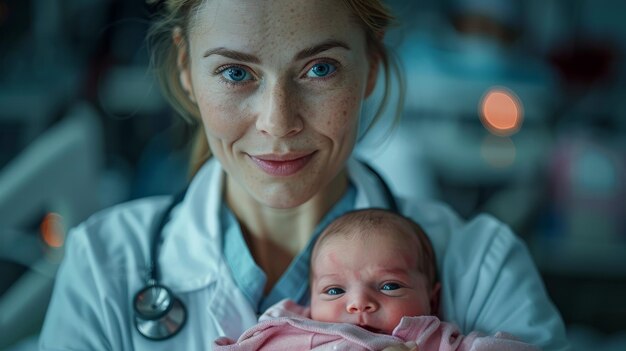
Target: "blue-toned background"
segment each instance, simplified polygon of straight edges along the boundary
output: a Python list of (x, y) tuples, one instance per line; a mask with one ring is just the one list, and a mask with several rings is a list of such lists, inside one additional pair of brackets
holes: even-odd
[[(389, 2), (400, 20), (386, 38), (403, 67), (407, 93), (400, 122), (389, 132), (384, 127), (364, 137), (356, 153), (377, 168), (397, 194), (446, 201), (465, 218), (487, 211), (510, 225), (526, 242), (540, 269), (551, 297), (561, 311), (576, 350), (626, 350), (626, 0), (395, 0)], [(187, 158), (191, 137), (190, 129), (165, 103), (148, 65), (149, 59), (144, 39), (154, 9), (139, 0), (0, 0), (0, 349), (33, 351), (62, 253), (65, 231), (97, 210), (137, 197), (176, 192), (187, 182)], [(364, 108), (363, 128), (372, 115), (382, 92), (378, 89)], [(381, 125), (392, 126), (393, 111), (387, 110)]]

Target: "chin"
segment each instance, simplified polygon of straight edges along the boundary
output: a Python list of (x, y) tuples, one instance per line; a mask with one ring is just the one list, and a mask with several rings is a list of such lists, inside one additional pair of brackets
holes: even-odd
[(275, 189), (262, 193), (257, 196), (258, 201), (272, 208), (279, 209), (289, 209), (297, 207), (305, 203), (312, 198), (314, 194), (307, 196), (306, 191), (298, 190), (300, 191), (292, 191), (289, 189)]

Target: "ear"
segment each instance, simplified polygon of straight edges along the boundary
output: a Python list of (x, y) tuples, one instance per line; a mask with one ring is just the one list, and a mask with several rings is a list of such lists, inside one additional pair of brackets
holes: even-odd
[(433, 287), (431, 291), (430, 297), (430, 301), (431, 315), (435, 316), (440, 317), (440, 299), (441, 285), (438, 281)]
[(370, 65), (366, 85), (365, 96), (366, 98), (370, 96), (374, 90), (377, 80), (378, 76), (378, 72), (380, 64), (380, 58), (378, 54), (374, 54), (370, 59)]
[(177, 49), (177, 65), (179, 72), (179, 80), (183, 89), (187, 94), (187, 95), (192, 102), (196, 102), (195, 97), (193, 91), (193, 87), (192, 83), (188, 49), (188, 45), (183, 35), (181, 27), (176, 27), (173, 32), (172, 39)]

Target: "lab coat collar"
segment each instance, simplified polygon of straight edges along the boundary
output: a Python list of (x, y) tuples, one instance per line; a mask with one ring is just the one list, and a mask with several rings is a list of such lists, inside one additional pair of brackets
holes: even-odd
[[(176, 292), (187, 292), (203, 288), (228, 273), (222, 270), (227, 270), (222, 251), (221, 227), (219, 212), (221, 202), (223, 198), (224, 172), (218, 161), (212, 158), (202, 167), (193, 179), (182, 202), (172, 212), (171, 218), (163, 231), (163, 242), (159, 251), (158, 261), (161, 271), (161, 282)], [(372, 207), (390, 208), (384, 189), (378, 177), (357, 160), (349, 159), (347, 169), (348, 175), (356, 190), (355, 209)]]

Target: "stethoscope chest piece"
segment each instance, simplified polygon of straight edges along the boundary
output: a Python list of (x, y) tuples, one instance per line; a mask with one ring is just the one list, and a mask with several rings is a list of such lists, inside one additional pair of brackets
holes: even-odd
[(151, 340), (162, 340), (173, 336), (181, 330), (186, 320), (186, 309), (182, 303), (169, 289), (162, 285), (158, 284), (152, 284), (147, 286), (138, 292), (133, 300), (135, 312), (135, 325), (140, 334)]

